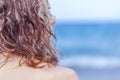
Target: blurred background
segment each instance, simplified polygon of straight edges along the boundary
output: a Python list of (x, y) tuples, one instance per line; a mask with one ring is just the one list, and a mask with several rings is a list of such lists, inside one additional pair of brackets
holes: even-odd
[(55, 14), (56, 19), (56, 23), (54, 26), (54, 31), (57, 37), (57, 45), (58, 49), (62, 52), (63, 56), (60, 60), (59, 65), (66, 66), (71, 68), (75, 70), (80, 78), (80, 80), (120, 80), (120, 0), (49, 0), (51, 7), (51, 11), (54, 16)]

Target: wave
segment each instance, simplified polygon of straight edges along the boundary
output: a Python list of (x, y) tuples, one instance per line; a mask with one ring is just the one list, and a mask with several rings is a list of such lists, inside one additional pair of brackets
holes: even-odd
[(91, 56), (84, 56), (78, 57), (80, 56), (75, 56), (73, 57), (65, 58), (60, 61), (60, 65), (69, 66), (78, 66), (83, 67), (98, 68), (115, 68), (118, 67), (116, 68), (120, 67), (120, 58), (118, 57), (97, 57), (93, 56), (95, 57)]

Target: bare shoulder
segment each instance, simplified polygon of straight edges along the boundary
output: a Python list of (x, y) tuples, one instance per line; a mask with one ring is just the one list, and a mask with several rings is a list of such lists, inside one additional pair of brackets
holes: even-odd
[[(58, 79), (57, 80), (79, 80), (78, 76), (76, 73), (73, 69), (67, 68), (66, 67), (57, 67), (56, 69), (58, 69), (59, 70), (59, 74), (61, 73), (61, 75), (57, 75), (61, 77)], [(61, 78), (61, 79), (60, 78)], [(56, 80), (56, 79), (55, 79)]]
[(55, 67), (43, 70), (41, 74), (41, 71), (39, 71), (37, 75), (38, 75), (39, 79), (35, 79), (38, 80), (45, 77), (45, 79), (43, 80), (79, 80), (79, 79), (75, 71), (69, 68), (63, 67), (57, 67), (59, 66)]

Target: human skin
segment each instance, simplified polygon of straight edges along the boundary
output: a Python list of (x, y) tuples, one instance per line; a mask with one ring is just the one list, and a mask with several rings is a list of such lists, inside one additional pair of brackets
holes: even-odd
[(64, 67), (50, 65), (48, 66), (47, 67), (46, 63), (41, 63), (41, 67), (42, 65), (46, 65), (44, 68), (38, 68), (36, 69), (31, 67), (25, 66), (27, 65), (18, 66), (19, 60), (20, 59), (15, 59), (9, 62), (1, 68), (0, 69), (0, 79), (3, 80), (79, 80), (79, 79), (77, 75), (74, 70)]

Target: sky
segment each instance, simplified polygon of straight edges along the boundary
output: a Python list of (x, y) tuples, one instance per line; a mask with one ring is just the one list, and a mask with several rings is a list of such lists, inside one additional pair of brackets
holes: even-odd
[(120, 20), (120, 0), (49, 0), (49, 2), (51, 6), (51, 11), (54, 16), (55, 14), (56, 19), (61, 20)]

